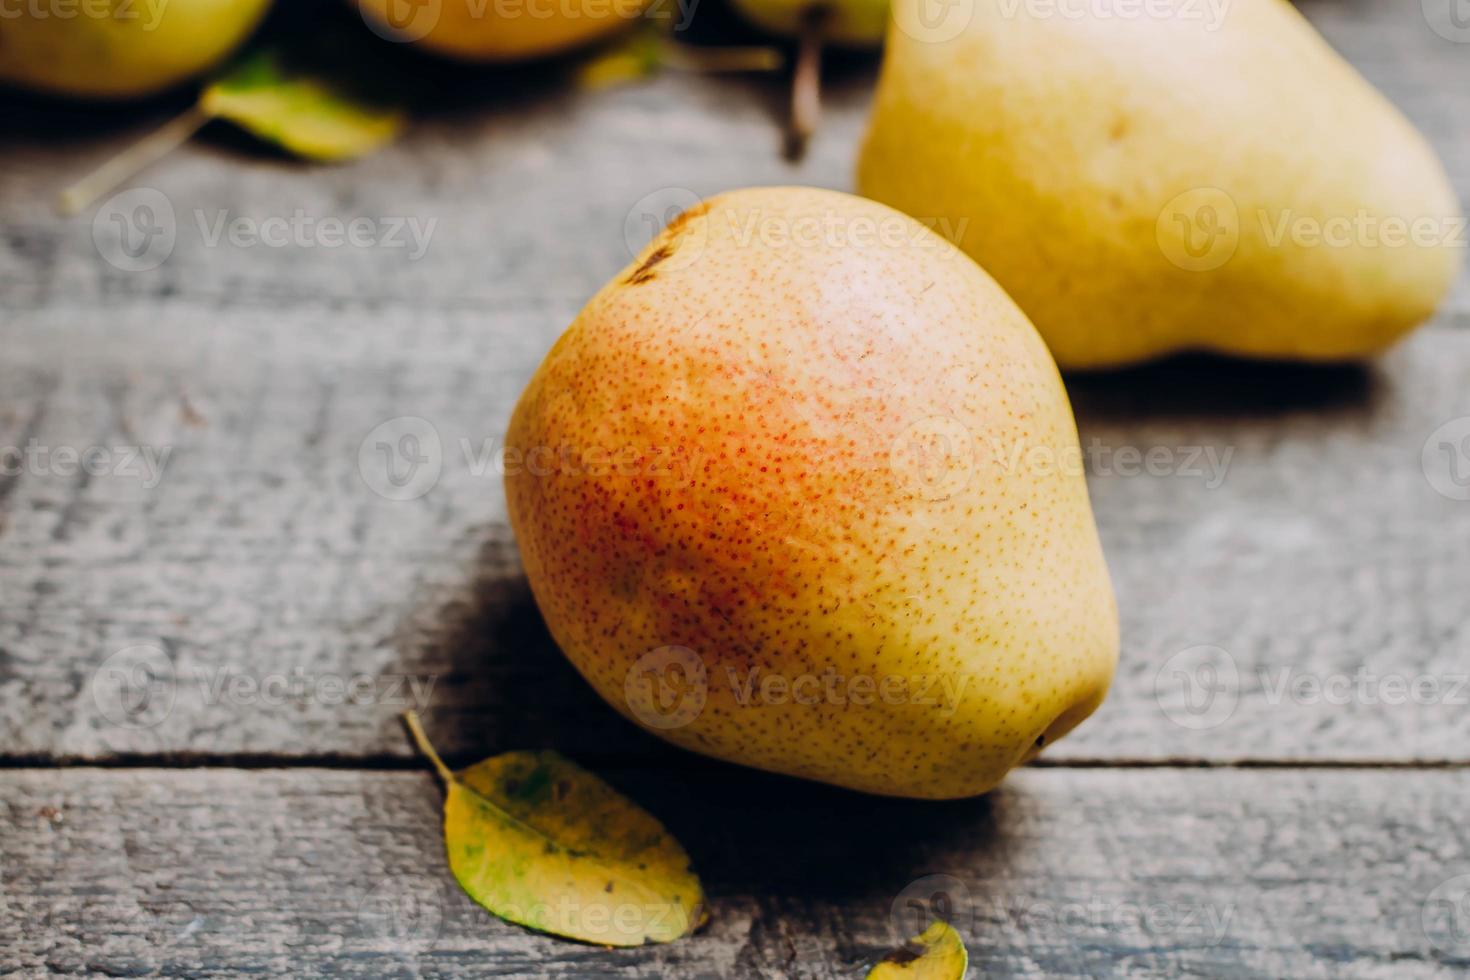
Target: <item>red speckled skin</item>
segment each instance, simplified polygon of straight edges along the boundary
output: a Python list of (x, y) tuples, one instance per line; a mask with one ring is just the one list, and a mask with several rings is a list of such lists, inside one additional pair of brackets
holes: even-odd
[(677, 744), (735, 762), (881, 794), (945, 798), (977, 794), (1088, 715), (1105, 695), (1117, 658), (1117, 613), (1086, 494), (1073, 419), (1055, 365), (1024, 315), (988, 276), (940, 236), (882, 205), (836, 192), (764, 187), (721, 195), (681, 216), (589, 303), (547, 356), (513, 413), (507, 437), (506, 498), (529, 581), (551, 632), (574, 664), (612, 706)]

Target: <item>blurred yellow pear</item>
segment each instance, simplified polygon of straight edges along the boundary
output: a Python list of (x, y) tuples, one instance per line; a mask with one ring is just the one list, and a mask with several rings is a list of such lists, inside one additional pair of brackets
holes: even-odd
[(123, 99), (150, 95), (195, 77), (219, 63), (252, 32), (269, 6), (271, 0), (26, 0), (0, 7), (0, 82), (51, 94), (100, 99)]
[(391, 40), (417, 43), (438, 54), (469, 61), (516, 61), (554, 54), (585, 45), (609, 34), (641, 15), (650, 0), (356, 0), (364, 17), (377, 33)]
[(1128, 17), (1104, 4), (1047, 4), (1016, 0), (968, 0), (943, 7), (932, 0), (896, 0), (884, 67), (858, 170), (858, 191), (916, 216), (967, 222), (961, 244), (1010, 293), (1035, 324), (1063, 368), (1109, 367), (1194, 348), (1258, 357), (1322, 360), (1357, 358), (1381, 349), (1429, 316), (1454, 279), (1467, 237), (1456, 196), (1431, 148), (1402, 115), (1333, 50), (1286, 0), (1158, 0)]

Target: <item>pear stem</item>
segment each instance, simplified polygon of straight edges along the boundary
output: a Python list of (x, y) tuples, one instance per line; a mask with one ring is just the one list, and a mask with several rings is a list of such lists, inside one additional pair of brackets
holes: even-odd
[(442, 760), (433, 747), (422, 727), (416, 712), (408, 709), (402, 716), (405, 724), (418, 749), (432, 763), (438, 774), (447, 786), (454, 781), (453, 773)]
[(780, 51), (775, 48), (766, 46), (717, 47), (701, 47), (669, 39), (663, 42), (662, 52), (666, 63), (673, 69), (699, 73), (724, 73), (773, 71), (781, 68), (785, 60)]
[(104, 194), (112, 190), (192, 137), (212, 117), (196, 104), (180, 115), (109, 160), (96, 170), (60, 194), (57, 204), (60, 213), (68, 216), (77, 214)]
[(819, 124), (821, 112), (820, 83), (821, 57), (824, 29), (828, 16), (827, 8), (815, 5), (803, 14), (799, 36), (797, 57), (793, 74), (787, 148), (788, 158), (798, 161), (804, 155), (807, 143)]

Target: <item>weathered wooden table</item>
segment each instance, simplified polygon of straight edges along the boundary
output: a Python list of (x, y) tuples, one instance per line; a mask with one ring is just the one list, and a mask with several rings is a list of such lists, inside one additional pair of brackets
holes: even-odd
[[(1124, 655), (1111, 699), (1095, 718), (989, 797), (950, 805), (872, 799), (719, 765), (666, 748), (604, 707), (552, 647), (520, 574), (492, 454), (514, 398), (555, 335), (672, 203), (734, 186), (789, 181), (847, 188), (873, 67), (855, 62), (834, 76), (826, 125), (801, 166), (778, 157), (779, 83), (677, 76), (595, 94), (571, 91), (555, 72), (496, 73), (382, 154), (341, 169), (315, 169), (215, 141), (196, 141), (138, 179), (134, 196), (72, 221), (54, 216), (49, 197), (159, 120), (158, 110), (110, 117), (5, 102), (0, 192), (0, 446), (14, 447), (0, 481), (0, 972), (6, 975), (852, 977), (899, 936), (912, 901), (945, 890), (980, 976), (1452, 977), (1470, 968), (1470, 821), (1470, 291), (1463, 280), (1435, 321), (1375, 364), (1327, 370), (1194, 360), (1068, 381), (1094, 472), (1090, 484), (1123, 615)], [(438, 788), (403, 736), (396, 715), (413, 706), (457, 763), (509, 748), (555, 746), (627, 789), (685, 841), (714, 901), (708, 929), (674, 946), (608, 952), (531, 934), (485, 915), (452, 884), (441, 853)], [(1305, 13), (1432, 137), (1463, 194), (1470, 190), (1470, 47), (1430, 28), (1435, 0), (1313, 0)], [(433, 472), (389, 476), (375, 441), (414, 432)], [(119, 252), (115, 213), (136, 219), (140, 202), (174, 231)], [(316, 222), (365, 218), (358, 246), (331, 247)]]

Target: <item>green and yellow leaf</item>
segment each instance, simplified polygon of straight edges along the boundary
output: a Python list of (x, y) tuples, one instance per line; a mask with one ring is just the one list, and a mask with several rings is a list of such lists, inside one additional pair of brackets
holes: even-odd
[(450, 869), (470, 897), (497, 916), (540, 931), (606, 946), (630, 946), (675, 940), (689, 934), (703, 922), (703, 892), (684, 850), (656, 819), (594, 775), (552, 751), (508, 752), (453, 773), (436, 756), (412, 712), (405, 716), (419, 746), (434, 763), (446, 785), (444, 829)]
[(369, 99), (343, 82), (295, 68), (278, 52), (264, 49), (245, 58), (204, 90), (199, 105), (208, 116), (227, 120), (297, 155), (320, 161), (339, 161), (364, 156), (395, 138), (405, 125), (406, 115), (402, 108)]
[(968, 954), (961, 937), (951, 926), (937, 919), (922, 933), (887, 954), (867, 975), (867, 980), (962, 980), (968, 970)]

